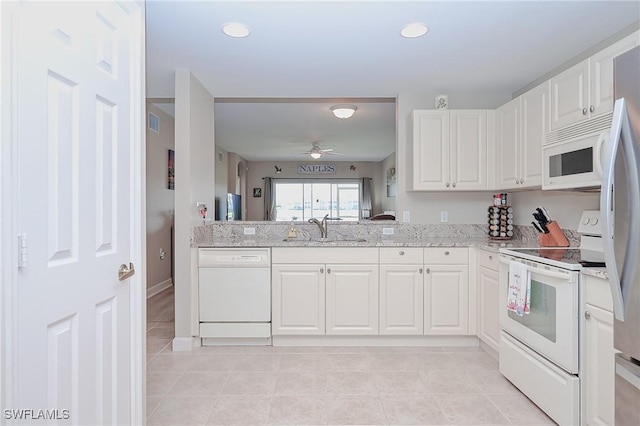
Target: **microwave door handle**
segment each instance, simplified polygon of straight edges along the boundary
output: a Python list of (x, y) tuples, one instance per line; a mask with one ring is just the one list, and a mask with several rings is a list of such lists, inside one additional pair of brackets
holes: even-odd
[[(555, 278), (567, 281), (571, 280), (570, 274), (561, 273), (537, 268), (533, 268), (527, 265), (525, 265), (529, 272), (548, 277)], [(508, 264), (510, 263), (510, 259), (501, 257), (500, 260), (501, 263)]]
[(617, 157), (620, 144), (623, 116), (625, 109), (624, 99), (620, 99), (615, 101), (611, 131), (610, 129), (609, 144), (605, 148), (605, 158), (600, 203), (601, 218), (604, 222), (602, 228), (602, 238), (606, 269), (608, 275), (612, 296), (614, 316), (620, 321), (624, 321), (624, 309), (622, 293), (616, 260), (613, 238), (613, 189), (616, 157)]
[(608, 137), (609, 136), (607, 132), (602, 132), (599, 136), (597, 141), (595, 145), (594, 156), (594, 165), (595, 171), (598, 177), (603, 177), (603, 168), (602, 149)]
[(624, 162), (627, 167), (626, 174), (627, 183), (629, 187), (629, 193), (628, 208), (635, 214), (630, 215), (629, 232), (621, 276), (620, 281), (623, 303), (629, 299), (629, 295), (638, 265), (640, 238), (640, 223), (637, 212), (640, 212), (640, 197), (639, 154), (634, 135), (626, 108), (623, 115), (621, 134), (621, 146), (624, 157)]

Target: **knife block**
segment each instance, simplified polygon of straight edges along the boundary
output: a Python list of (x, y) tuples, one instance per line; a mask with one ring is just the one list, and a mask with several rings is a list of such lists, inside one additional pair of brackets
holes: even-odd
[(555, 220), (546, 224), (549, 234), (539, 234), (539, 245), (543, 247), (569, 247), (569, 242)]

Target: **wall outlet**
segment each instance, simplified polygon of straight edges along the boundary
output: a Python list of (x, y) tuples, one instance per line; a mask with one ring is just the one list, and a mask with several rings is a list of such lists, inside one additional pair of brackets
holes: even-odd
[(163, 248), (160, 248), (160, 254), (159, 256), (160, 260), (164, 260), (166, 255), (166, 253)]
[(403, 222), (407, 223), (410, 222), (410, 211), (403, 211)]
[(444, 223), (447, 222), (448, 222), (448, 211), (441, 211), (440, 214), (440, 222)]
[(394, 229), (394, 228), (387, 227), (383, 227), (382, 232), (383, 235), (394, 235), (395, 230)]
[(255, 228), (253, 227), (245, 227), (244, 229), (243, 227), (244, 233), (244, 235), (255, 235)]

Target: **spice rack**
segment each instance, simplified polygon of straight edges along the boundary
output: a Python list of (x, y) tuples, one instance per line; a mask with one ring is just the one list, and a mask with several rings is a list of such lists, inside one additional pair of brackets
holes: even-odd
[(488, 207), (488, 235), (490, 239), (499, 240), (508, 240), (512, 238), (514, 233), (513, 207), (508, 205), (492, 205)]

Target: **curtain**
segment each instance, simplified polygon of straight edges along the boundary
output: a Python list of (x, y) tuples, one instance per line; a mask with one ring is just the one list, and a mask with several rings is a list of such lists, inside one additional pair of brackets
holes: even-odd
[(276, 214), (274, 192), (274, 179), (270, 177), (265, 177), (264, 180), (265, 185), (264, 192), (264, 221), (274, 221), (276, 218)]
[(371, 194), (371, 178), (367, 177), (363, 177), (361, 181), (361, 194), (362, 198), (361, 213), (361, 218), (366, 219), (371, 216), (372, 203)]

